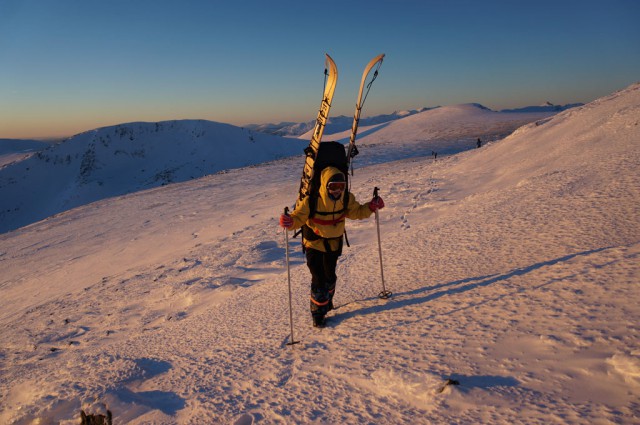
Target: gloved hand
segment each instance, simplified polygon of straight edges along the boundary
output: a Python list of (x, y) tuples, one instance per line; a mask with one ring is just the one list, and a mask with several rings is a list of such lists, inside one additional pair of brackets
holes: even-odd
[(370, 210), (374, 212), (380, 209), (384, 208), (385, 204), (382, 198), (378, 196), (374, 198), (370, 201), (368, 205)]
[(294, 224), (293, 220), (289, 215), (283, 214), (280, 217), (279, 223), (281, 227), (288, 229)]

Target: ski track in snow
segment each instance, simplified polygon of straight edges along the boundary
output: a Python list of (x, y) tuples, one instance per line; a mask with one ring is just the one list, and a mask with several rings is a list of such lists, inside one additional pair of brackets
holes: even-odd
[[(493, 423), (526, 424), (571, 423), (636, 423), (640, 410), (640, 337), (637, 283), (640, 275), (638, 109), (638, 86), (632, 86), (625, 97), (615, 94), (546, 122), (527, 126), (506, 139), (486, 147), (433, 161), (428, 155), (357, 169), (351, 187), (360, 202), (367, 201), (377, 185), (387, 206), (380, 213), (385, 282), (394, 295), (386, 301), (376, 297), (381, 288), (375, 219), (347, 222), (350, 245), (339, 262), (335, 306), (325, 329), (312, 328), (308, 309), (309, 275), (297, 240), (290, 240), (294, 335), (301, 342), (291, 347), (283, 236), (276, 219), (296, 190), (301, 158), (287, 159), (85, 206), (0, 237), (0, 263), (11, 264), (13, 280), (0, 282), (4, 294), (0, 359), (0, 423), (76, 423), (80, 407), (108, 406), (118, 423), (325, 424)], [(140, 255), (129, 267), (115, 267), (119, 255)], [(555, 155), (540, 157), (531, 139), (543, 149), (556, 149)], [(23, 294), (19, 288), (44, 286), (39, 293)], [(581, 129), (596, 116), (601, 122), (590, 131)], [(64, 276), (82, 279), (69, 284)], [(444, 385), (449, 378), (461, 385)]]

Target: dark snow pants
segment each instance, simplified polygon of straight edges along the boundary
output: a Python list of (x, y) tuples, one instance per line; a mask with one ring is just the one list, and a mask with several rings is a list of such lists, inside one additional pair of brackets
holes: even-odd
[(313, 249), (307, 247), (306, 251), (307, 265), (311, 273), (311, 286), (310, 311), (313, 316), (325, 316), (327, 312), (333, 308), (332, 300), (334, 295), (337, 278), (336, 273), (337, 260), (340, 254), (337, 252), (331, 252), (327, 253)]

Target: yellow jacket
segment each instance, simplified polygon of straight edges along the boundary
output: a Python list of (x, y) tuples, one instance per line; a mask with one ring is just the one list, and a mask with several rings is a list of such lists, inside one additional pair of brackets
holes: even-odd
[[(327, 184), (335, 174), (343, 174), (336, 167), (328, 167), (321, 171), (321, 182), (317, 202), (316, 215), (309, 219), (310, 209), (308, 196), (302, 200), (291, 214), (294, 223), (289, 229), (293, 230), (301, 228), (306, 224), (321, 239), (313, 240), (303, 239), (306, 247), (326, 252), (325, 242), (322, 238), (329, 239), (328, 243), (331, 251), (335, 251), (339, 249), (345, 226), (345, 218), (354, 219), (364, 219), (370, 217), (372, 213), (367, 204), (361, 204), (357, 202), (354, 195), (345, 190), (340, 199), (336, 200), (331, 199), (327, 189)], [(349, 196), (347, 210), (343, 212), (345, 193)]]

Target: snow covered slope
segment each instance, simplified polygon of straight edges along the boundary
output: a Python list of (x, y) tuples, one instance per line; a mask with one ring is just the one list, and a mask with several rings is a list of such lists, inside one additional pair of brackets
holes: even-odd
[[(289, 158), (93, 203), (0, 236), (0, 423), (77, 423), (80, 408), (95, 411), (110, 409), (119, 424), (165, 423), (293, 424), (302, 423), (405, 424), (457, 423), (462, 424), (636, 423), (640, 414), (640, 294), (636, 288), (640, 277), (640, 83), (592, 103), (525, 126), (504, 140), (435, 161), (427, 155), (386, 162), (374, 150), (391, 151), (387, 144), (368, 145), (379, 162), (355, 170), (351, 189), (360, 201), (368, 200), (375, 184), (388, 205), (380, 215), (386, 286), (395, 293), (388, 301), (377, 299), (380, 283), (375, 221), (348, 222), (350, 243), (339, 262), (336, 306), (325, 330), (312, 329), (308, 311), (309, 275), (297, 244), (292, 244), (291, 273), (295, 338), (302, 341), (291, 348), (283, 233), (277, 226), (277, 215), (294, 200), (302, 164), (300, 158)], [(418, 141), (399, 132), (387, 142), (423, 149)], [(466, 129), (449, 139), (464, 139)]]
[[(358, 142), (360, 154), (355, 160), (356, 164), (367, 165), (397, 159), (420, 156), (428, 156), (436, 152), (440, 155), (448, 155), (475, 148), (479, 137), (485, 144), (505, 137), (523, 125), (553, 116), (555, 112), (511, 114), (493, 111), (479, 104), (461, 104), (433, 109), (390, 122), (377, 125), (359, 127)], [(325, 135), (324, 140), (336, 140), (348, 143), (351, 130), (338, 133)]]
[(0, 169), (0, 232), (5, 232), (72, 208), (102, 199), (176, 182), (185, 181), (227, 169), (246, 166), (300, 153), (307, 144), (297, 139), (287, 139), (253, 132), (229, 125), (207, 121), (184, 120), (153, 123), (132, 123), (102, 128), (77, 135), (30, 158)]

